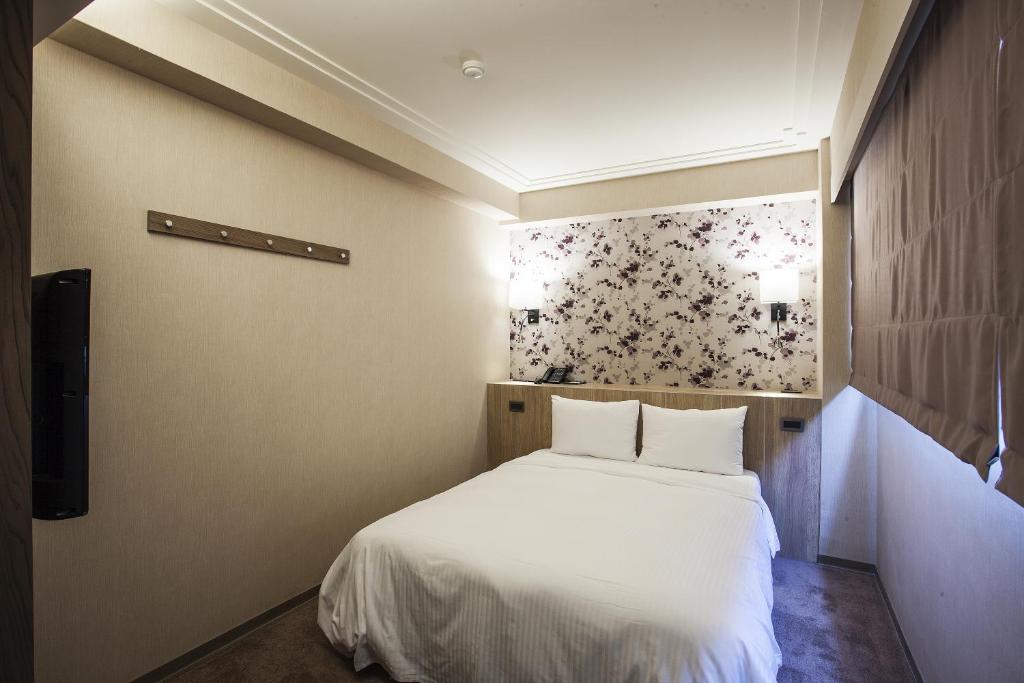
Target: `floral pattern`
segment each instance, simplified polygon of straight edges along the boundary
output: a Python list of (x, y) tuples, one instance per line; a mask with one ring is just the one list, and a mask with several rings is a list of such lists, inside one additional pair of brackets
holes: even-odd
[[(513, 232), (511, 247), (512, 278), (543, 282), (544, 301), (539, 324), (527, 325), (525, 311), (511, 310), (511, 376), (515, 379), (536, 379), (547, 366), (571, 366), (573, 378), (600, 383), (647, 384), (731, 389), (816, 390), (817, 225), (814, 199), (608, 220)], [(778, 336), (768, 308), (758, 301), (757, 271), (775, 267), (800, 268), (800, 301), (791, 306)]]

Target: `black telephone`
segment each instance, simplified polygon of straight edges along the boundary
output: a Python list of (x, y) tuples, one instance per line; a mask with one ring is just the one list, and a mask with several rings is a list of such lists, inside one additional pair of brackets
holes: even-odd
[(543, 375), (543, 376), (535, 381), (536, 384), (548, 383), (553, 384), (558, 384), (565, 383), (568, 377), (569, 369), (568, 367), (549, 367)]

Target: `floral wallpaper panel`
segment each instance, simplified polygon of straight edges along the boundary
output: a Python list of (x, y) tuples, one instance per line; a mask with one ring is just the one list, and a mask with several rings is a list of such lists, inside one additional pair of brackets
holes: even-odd
[[(548, 366), (572, 366), (572, 377), (592, 383), (647, 384), (731, 389), (816, 390), (816, 281), (818, 272), (816, 208), (814, 199), (616, 219), (513, 232), (511, 247), (512, 279), (542, 283), (544, 300), (539, 324), (527, 325), (525, 311), (510, 311), (511, 378), (533, 380)], [(757, 271), (777, 267), (800, 268), (800, 301), (791, 305), (778, 337), (767, 305), (760, 304)]]

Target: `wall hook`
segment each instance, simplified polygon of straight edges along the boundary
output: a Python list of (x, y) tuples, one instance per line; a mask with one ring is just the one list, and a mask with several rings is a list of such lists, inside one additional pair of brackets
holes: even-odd
[(309, 260), (318, 260), (347, 266), (350, 262), (350, 250), (338, 246), (313, 243), (303, 240), (204, 221), (183, 216), (153, 211), (147, 213), (147, 231), (173, 237), (200, 240), (295, 257), (301, 256)]

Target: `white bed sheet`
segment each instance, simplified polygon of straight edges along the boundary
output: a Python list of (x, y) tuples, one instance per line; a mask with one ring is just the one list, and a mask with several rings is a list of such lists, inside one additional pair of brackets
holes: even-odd
[(335, 647), (353, 658), (357, 670), (377, 661), (397, 680), (427, 683), (491, 682), (774, 681), (782, 657), (772, 627), (771, 559), (779, 541), (756, 475), (722, 476), (544, 451), (514, 460), (443, 493), (377, 521), (354, 536), (331, 567), (321, 587), (318, 623)]

